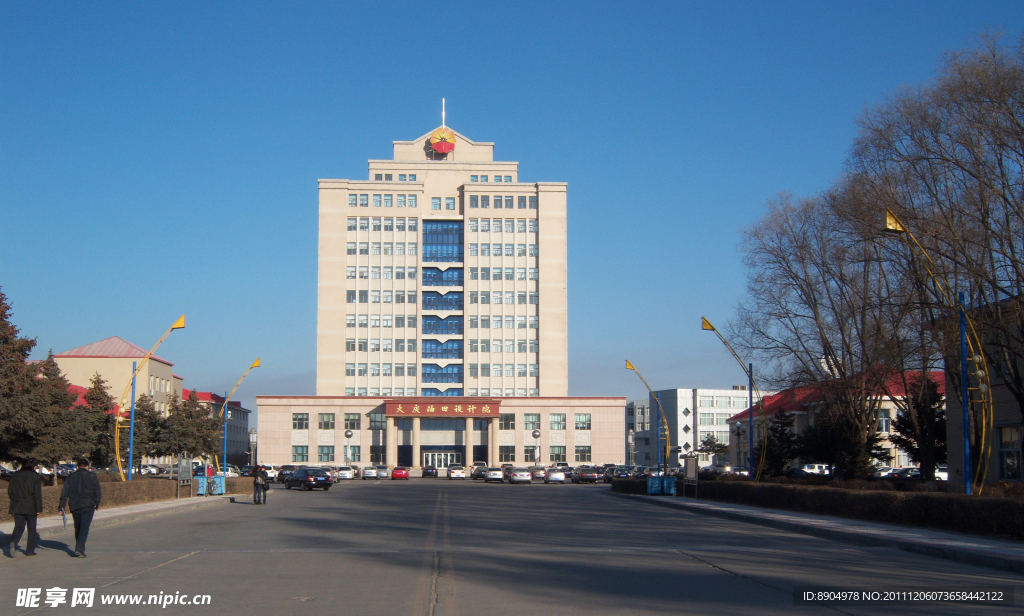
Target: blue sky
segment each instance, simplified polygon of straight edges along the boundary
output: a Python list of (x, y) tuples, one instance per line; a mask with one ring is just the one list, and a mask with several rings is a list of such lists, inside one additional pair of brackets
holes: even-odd
[(0, 286), (13, 305), (15, 324), (39, 342), (37, 358), (117, 334), (148, 348), (181, 312), (190, 322), (160, 349), (192, 389), (227, 390), (256, 355), (264, 359), (239, 392), (251, 409), (257, 394), (313, 394), (315, 377), (317, 178), (366, 178), (368, 159), (391, 157), (391, 141), (413, 139), (440, 124), (440, 98), (447, 98), (448, 124), (473, 140), (495, 142), (497, 159), (520, 161), (520, 180), (569, 182), (569, 259), (570, 395), (643, 395), (642, 385), (622, 367), (628, 356), (656, 388), (732, 385), (744, 378), (715, 337), (698, 329), (701, 314), (724, 327), (746, 288), (738, 238), (777, 193), (810, 194), (827, 187), (841, 171), (861, 112), (902, 86), (928, 82), (945, 52), (974, 45), (980, 32), (1001, 28), (1011, 43), (1020, 37), (1024, 2), (592, 3), (85, 3), (7, 2), (0, 4)]

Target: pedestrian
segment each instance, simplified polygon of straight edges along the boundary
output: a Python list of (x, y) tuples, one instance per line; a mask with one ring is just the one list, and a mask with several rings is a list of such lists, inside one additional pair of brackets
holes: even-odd
[(267, 481), (267, 475), (261, 466), (256, 466), (253, 471), (254, 483), (254, 504), (265, 504), (265, 493), (268, 488)]
[(206, 477), (206, 487), (204, 491), (204, 497), (212, 494), (214, 490), (213, 483), (214, 471), (211, 465), (207, 464), (205, 473)]
[(60, 498), (58, 509), (63, 515), (67, 506), (73, 516), (75, 537), (76, 543), (74, 557), (86, 557), (85, 547), (94, 513), (99, 508), (101, 500), (101, 488), (98, 478), (89, 465), (88, 460), (80, 459), (77, 463), (77, 469), (66, 478)]
[(9, 513), (14, 515), (15, 523), (9, 546), (8, 556), (13, 559), (16, 555), (17, 546), (23, 533), (27, 527), (28, 533), (27, 544), (25, 552), (27, 556), (34, 556), (38, 537), (37, 530), (37, 516), (43, 511), (42, 490), (42, 479), (35, 470), (37, 463), (32, 459), (27, 459), (21, 465), (19, 470), (11, 476), (8, 489), (9, 501)]

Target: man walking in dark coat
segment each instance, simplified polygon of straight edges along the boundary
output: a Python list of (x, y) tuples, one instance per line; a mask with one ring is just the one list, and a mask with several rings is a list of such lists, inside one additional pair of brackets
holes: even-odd
[(28, 459), (22, 464), (19, 471), (13, 474), (9, 483), (8, 492), (10, 502), (9, 513), (14, 515), (15, 525), (9, 547), (9, 557), (14, 558), (16, 554), (17, 546), (23, 533), (27, 526), (28, 532), (26, 551), (27, 556), (34, 556), (37, 540), (37, 515), (43, 511), (42, 490), (42, 479), (35, 471), (36, 464), (35, 460)]
[(74, 556), (79, 557), (85, 557), (85, 547), (94, 513), (99, 507), (101, 499), (101, 488), (98, 478), (89, 467), (89, 462), (83, 459), (78, 461), (77, 469), (66, 478), (59, 502), (59, 510), (63, 514), (67, 505), (73, 515), (76, 544)]

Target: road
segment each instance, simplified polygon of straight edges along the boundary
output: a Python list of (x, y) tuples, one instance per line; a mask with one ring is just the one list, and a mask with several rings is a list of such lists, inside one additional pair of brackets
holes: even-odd
[[(863, 547), (650, 505), (610, 494), (606, 485), (506, 485), (418, 478), (410, 481), (348, 481), (326, 493), (273, 489), (265, 507), (243, 502), (158, 517), (93, 531), (85, 560), (66, 556), (68, 536), (44, 541), (37, 557), (0, 558), (0, 614), (49, 613), (70, 609), (92, 614), (205, 613), (252, 616), (273, 615), (472, 616), (684, 614), (688, 615), (861, 614), (1018, 614), (1019, 608), (951, 606), (793, 606), (793, 586), (824, 585), (869, 588), (900, 586), (953, 589), (1014, 584), (1021, 595), (1021, 580), (1012, 574), (884, 548)], [(91, 610), (65, 605), (34, 610), (14, 607), (18, 587), (96, 587), (97, 597)], [(157, 594), (210, 595), (211, 606), (100, 606), (99, 594)]]

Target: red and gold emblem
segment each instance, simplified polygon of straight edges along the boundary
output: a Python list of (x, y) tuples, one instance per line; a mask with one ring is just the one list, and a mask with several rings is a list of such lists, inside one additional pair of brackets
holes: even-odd
[(455, 146), (455, 136), (452, 130), (442, 127), (436, 130), (431, 134), (430, 139), (431, 146), (433, 150), (441, 154), (447, 154), (453, 150)]

